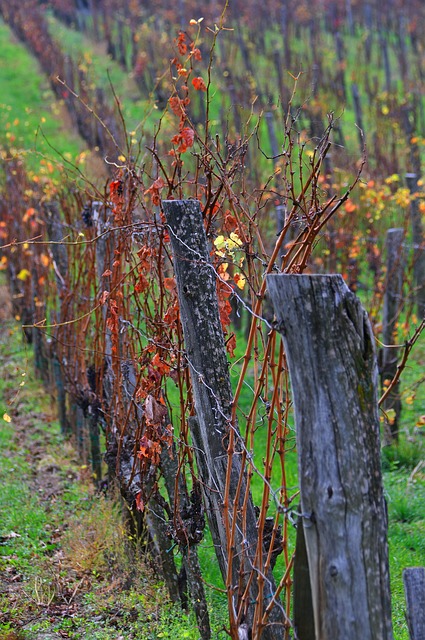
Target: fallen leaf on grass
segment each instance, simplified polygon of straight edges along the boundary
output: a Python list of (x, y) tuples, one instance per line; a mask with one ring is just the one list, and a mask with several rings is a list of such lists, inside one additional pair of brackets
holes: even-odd
[(0, 544), (5, 544), (7, 541), (12, 539), (21, 537), (21, 535), (13, 531), (10, 532), (10, 533), (6, 535), (0, 536)]

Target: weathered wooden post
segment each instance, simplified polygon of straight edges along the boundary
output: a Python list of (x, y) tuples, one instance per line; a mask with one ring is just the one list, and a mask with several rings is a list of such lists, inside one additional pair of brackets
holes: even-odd
[[(256, 568), (256, 551), (258, 539), (254, 506), (247, 490), (241, 461), (242, 441), (236, 425), (231, 423), (232, 403), (233, 399), (223, 334), (219, 314), (216, 290), (216, 274), (210, 262), (208, 249), (199, 202), (195, 200), (179, 201), (162, 201), (170, 233), (187, 361), (190, 369), (196, 415), (189, 420), (194, 451), (203, 491), (207, 517), (219, 565), (234, 611), (244, 615), (231, 620), (232, 638), (238, 639), (252, 623), (256, 609), (258, 590), (257, 578), (261, 573), (261, 567)], [(277, 597), (276, 604), (272, 609), (268, 620), (271, 624), (263, 629), (257, 629), (255, 637), (263, 640), (282, 639), (284, 631), (284, 613)], [(268, 571), (263, 599), (268, 606), (275, 597), (275, 585), (270, 571)]]
[(358, 136), (360, 151), (360, 153), (364, 153), (364, 140), (365, 136), (363, 124), (362, 109), (361, 100), (359, 91), (357, 83), (352, 83), (351, 87), (353, 102), (358, 130)]
[(421, 213), (418, 200), (414, 195), (418, 188), (418, 181), (419, 177), (417, 173), (408, 173), (406, 176), (406, 182), (410, 192), (413, 196), (410, 206), (410, 214), (412, 230), (413, 254), (413, 270), (415, 289), (415, 297), (418, 315), (421, 320), (425, 315), (425, 254), (424, 231), (422, 221)]
[[(54, 260), (56, 283), (60, 308), (62, 304), (67, 287), (68, 271), (68, 257), (66, 245), (62, 244), (66, 232), (60, 216), (59, 206), (56, 201), (45, 202), (43, 209), (48, 238), (51, 243), (50, 248)], [(65, 384), (60, 362), (58, 357), (56, 345), (56, 331), (53, 339), (52, 348), (53, 376), (56, 389), (56, 395), (59, 421), (61, 429), (62, 435), (69, 435), (71, 431), (71, 427), (68, 419), (66, 405), (66, 393)], [(60, 319), (60, 315), (59, 318), (53, 318), (56, 322)]]
[(379, 423), (377, 396), (378, 372), (372, 331), (365, 312), (340, 275), (279, 275), (266, 276), (277, 319), (276, 327), (283, 336), (290, 373), (295, 412), (302, 512), (311, 583), (316, 640), (392, 640), (392, 634), (387, 539), (387, 517), (381, 477)]
[[(395, 345), (395, 339), (396, 325), (402, 305), (403, 263), (403, 252), (404, 230), (399, 228), (397, 229), (389, 229), (387, 233), (387, 268), (385, 284), (383, 318), (383, 335), (382, 339), (384, 345), (380, 354), (380, 369), (381, 385), (384, 390), (394, 376), (397, 370), (398, 358), (398, 350)], [(401, 411), (401, 404), (399, 384), (396, 384), (382, 404), (384, 412), (385, 426), (385, 443), (390, 444), (393, 440), (397, 441), (399, 420)], [(387, 415), (388, 410), (394, 411), (394, 415)]]
[[(278, 169), (278, 162), (280, 151), (275, 129), (274, 120), (274, 115), (273, 111), (267, 111), (264, 115), (266, 121), (268, 132), (272, 158), (275, 171), (275, 176), (276, 192), (283, 188), (281, 175)], [(285, 206), (282, 204), (277, 204), (275, 208), (276, 228), (277, 234), (280, 234), (285, 224)]]
[(415, 567), (413, 568), (408, 568), (403, 571), (403, 580), (405, 592), (407, 609), (407, 619), (410, 637), (411, 640), (423, 640), (425, 637), (425, 568), (421, 567)]

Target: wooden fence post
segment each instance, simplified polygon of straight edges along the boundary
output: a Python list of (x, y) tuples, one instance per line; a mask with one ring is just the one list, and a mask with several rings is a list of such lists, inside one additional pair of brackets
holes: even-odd
[[(403, 268), (403, 252), (404, 230), (400, 229), (389, 229), (387, 233), (387, 267), (384, 297), (383, 322), (383, 341), (384, 345), (380, 354), (380, 365), (381, 384), (384, 389), (388, 381), (392, 379), (397, 371), (398, 357), (398, 349), (394, 346), (395, 342), (396, 325), (402, 304)], [(398, 441), (398, 429), (401, 410), (401, 403), (399, 385), (397, 383), (383, 403), (385, 426), (385, 443), (390, 445), (393, 440)], [(394, 416), (386, 416), (389, 409), (395, 412)]]
[(356, 119), (356, 124), (358, 128), (358, 136), (360, 151), (360, 153), (364, 153), (365, 135), (363, 124), (362, 109), (361, 100), (359, 91), (358, 87), (356, 83), (352, 83), (351, 88), (354, 108)]
[(425, 636), (425, 568), (421, 567), (415, 567), (413, 568), (408, 568), (403, 571), (403, 580), (405, 592), (407, 609), (407, 619), (410, 637), (410, 640), (424, 640)]
[[(55, 274), (59, 305), (61, 307), (67, 287), (68, 275), (68, 257), (66, 245), (61, 244), (66, 233), (63, 222), (61, 220), (59, 206), (56, 201), (45, 202), (43, 209), (48, 238), (51, 243), (50, 248), (53, 258), (55, 266)], [(56, 344), (57, 334), (57, 328), (53, 337), (52, 348), (52, 372), (56, 389), (58, 416), (62, 434), (69, 435), (72, 430), (67, 415), (65, 382), (57, 352)], [(60, 314), (54, 319), (56, 322), (60, 321)]]
[[(412, 231), (413, 253), (413, 270), (415, 289), (415, 297), (418, 315), (420, 320), (425, 317), (425, 258), (424, 231), (421, 212), (419, 208), (419, 200), (414, 196), (410, 205), (410, 214)], [(406, 176), (406, 183), (412, 196), (418, 189), (418, 182), (419, 176), (415, 173), (408, 173)]]
[[(233, 399), (223, 334), (219, 314), (216, 287), (216, 275), (209, 259), (209, 252), (199, 202), (195, 200), (180, 201), (172, 200), (162, 202), (170, 233), (187, 362), (190, 368), (196, 414), (189, 422), (198, 471), (203, 489), (208, 521), (220, 569), (228, 590), (234, 612), (244, 612), (231, 629), (232, 638), (238, 638), (253, 621), (258, 592), (257, 578), (262, 576), (262, 567), (256, 567), (256, 552), (258, 536), (254, 506), (247, 490), (241, 459), (242, 440), (235, 425), (230, 422)], [(271, 624), (263, 630), (257, 628), (255, 638), (280, 640), (283, 636), (284, 612), (277, 598), (268, 620)], [(264, 596), (264, 600), (268, 606), (275, 596), (275, 586), (272, 574), (268, 571)], [(235, 538), (230, 539), (226, 532), (232, 529), (232, 518), (236, 514)]]
[(295, 412), (302, 513), (311, 581), (316, 638), (322, 640), (392, 640), (387, 538), (387, 519), (380, 464), (379, 417), (377, 399), (378, 372), (372, 331), (365, 312), (340, 275), (280, 275), (266, 276), (277, 319), (276, 327), (283, 336), (290, 373)]

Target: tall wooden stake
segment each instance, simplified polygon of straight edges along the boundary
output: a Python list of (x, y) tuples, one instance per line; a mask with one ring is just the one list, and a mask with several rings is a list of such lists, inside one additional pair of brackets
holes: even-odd
[[(199, 202), (195, 200), (179, 201), (171, 200), (162, 202), (170, 233), (187, 362), (190, 368), (196, 415), (189, 423), (199, 476), (203, 489), (208, 521), (219, 565), (229, 592), (229, 598), (235, 611), (244, 613), (232, 622), (232, 639), (240, 637), (238, 626), (252, 624), (258, 592), (257, 574), (246, 589), (252, 570), (261, 576), (261, 568), (256, 568), (255, 552), (258, 540), (254, 507), (247, 490), (241, 459), (241, 440), (237, 427), (230, 420), (233, 399), (222, 327), (220, 321), (216, 289), (216, 275), (209, 259), (209, 252)], [(271, 624), (255, 637), (270, 640), (283, 638), (284, 612), (278, 600), (269, 617)], [(275, 586), (270, 570), (267, 576), (264, 599), (268, 605), (274, 596)], [(234, 528), (233, 538), (228, 534)]]
[(378, 372), (372, 331), (365, 311), (339, 275), (314, 276), (312, 275), (267, 275), (267, 282), (277, 318), (277, 328), (283, 337), (290, 373), (295, 412), (302, 513), (310, 573), (316, 640), (392, 640), (387, 538), (387, 520), (380, 465), (379, 419), (377, 397)]

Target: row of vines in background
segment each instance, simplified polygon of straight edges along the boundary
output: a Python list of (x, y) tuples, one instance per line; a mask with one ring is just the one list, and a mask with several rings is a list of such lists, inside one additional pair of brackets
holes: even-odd
[[(297, 76), (297, 94), (291, 102), (291, 116), (296, 120), (301, 142), (315, 147), (328, 126), (327, 113), (334, 109), (332, 148), (328, 151), (322, 185), (325, 192), (340, 194), (352, 177), (354, 167), (366, 144), (368, 162), (361, 187), (321, 240), (323, 248), (314, 269), (342, 270), (350, 284), (376, 294), (377, 283), (357, 269), (360, 261), (367, 262), (378, 279), (386, 228), (404, 226), (411, 199), (404, 177), (406, 171), (421, 175), (422, 136), (424, 129), (421, 47), (417, 34), (422, 19), (422, 7), (411, 7), (417, 20), (408, 22), (406, 7), (393, 2), (393, 11), (383, 16), (372, 3), (346, 3), (343, 11), (332, 3), (323, 3), (321, 20), (312, 19), (311, 9), (271, 3), (260, 10), (254, 25), (248, 9), (241, 8), (242, 26), (236, 29), (233, 19), (239, 9), (232, 4), (221, 17), (222, 7), (206, 4), (204, 14), (211, 17), (211, 23), (199, 19), (190, 3), (183, 2), (177, 8), (154, 12), (146, 4), (130, 3), (124, 8), (108, 3), (51, 4), (57, 15), (68, 23), (87, 30), (108, 43), (107, 50), (135, 80), (145, 101), (145, 113), (140, 114), (141, 122), (128, 124), (130, 130), (123, 134), (119, 98), (111, 95), (111, 88), (96, 83), (88, 59), (64, 54), (54, 37), (55, 25), (49, 28), (49, 14), (43, 4), (30, 0), (4, 4), (1, 15), (38, 57), (58, 98), (64, 101), (74, 124), (91, 149), (96, 149), (108, 163), (117, 163), (117, 157), (139, 159), (154, 143), (154, 127), (161, 127), (155, 141), (160, 154), (172, 139), (177, 148), (190, 144), (192, 130), (207, 138), (218, 133), (234, 144), (250, 133), (257, 138), (261, 152), (257, 154), (253, 143), (244, 151), (247, 170), (243, 178), (249, 191), (267, 183), (270, 188), (263, 214), (274, 218), (273, 210), (283, 211), (289, 200), (283, 192), (282, 176), (287, 166), (282, 150), (284, 122), (293, 84), (288, 71)], [(167, 102), (175, 87), (190, 106), (190, 125), (176, 131), (179, 106), (174, 100)], [(208, 54), (218, 23), (230, 30), (215, 45), (211, 67)], [(395, 64), (404, 54), (409, 74)], [(186, 21), (177, 37), (174, 25), (184, 17)], [(374, 79), (365, 71), (372, 66), (380, 72)], [(359, 147), (352, 112), (361, 130)], [(389, 52), (386, 59), (379, 38), (384, 38)], [(195, 54), (187, 49), (189, 41), (196, 41)], [(282, 58), (287, 47), (291, 49), (288, 60)], [(351, 96), (351, 84), (355, 85), (356, 100)], [(351, 106), (349, 114), (341, 114), (346, 105)], [(421, 193), (421, 182), (412, 194)], [(339, 29), (334, 39), (335, 20)], [(346, 35), (355, 32), (355, 41)], [(337, 39), (340, 32), (344, 45)], [(369, 45), (363, 43), (367, 34)]]
[[(289, 99), (287, 73), (304, 73), (302, 98), (311, 93), (312, 99), (304, 107), (303, 118), (311, 136), (321, 136), (327, 112), (332, 109), (339, 113), (348, 106), (355, 114), (356, 123), (366, 132), (375, 167), (384, 167), (389, 175), (403, 170), (403, 141), (400, 137), (400, 127), (408, 138), (410, 130), (409, 120), (415, 119), (417, 126), (416, 136), (423, 137), (425, 124), (423, 98), (423, 47), (419, 36), (424, 22), (423, 7), (418, 3), (391, 3), (388, 12), (383, 13), (375, 2), (364, 1), (355, 3), (324, 2), (318, 6), (311, 4), (267, 2), (255, 9), (248, 4), (230, 3), (226, 11), (226, 26), (233, 34), (221, 41), (215, 53), (216, 76), (215, 83), (227, 96), (222, 99), (221, 114), (217, 114), (222, 130), (228, 128), (240, 135), (244, 119), (240, 112), (250, 108), (254, 101), (256, 111), (274, 112), (281, 99), (285, 103)], [(106, 41), (108, 54), (121, 65), (123, 71), (132, 74), (143, 94), (152, 93), (161, 107), (169, 90), (161, 75), (169, 63), (163, 45), (178, 23), (185, 32), (190, 19), (197, 20), (200, 9), (189, 2), (182, 2), (173, 9), (135, 2), (123, 7), (112, 0), (98, 6), (94, 3), (85, 9), (80, 6), (64, 8), (60, 2), (52, 3), (56, 15), (66, 23), (86, 30), (98, 39)], [(224, 7), (217, 2), (202, 6), (201, 12), (210, 24), (218, 24)], [(348, 148), (353, 151), (357, 136), (354, 131), (345, 129)], [(339, 133), (339, 141), (346, 143), (342, 129)], [(204, 115), (201, 108), (198, 121), (202, 124)]]
[[(404, 295), (397, 312), (400, 339), (406, 339), (415, 327), (413, 272), (419, 253), (410, 250), (412, 239), (408, 213), (422, 213), (419, 139), (409, 141), (410, 158), (397, 154), (398, 168), (416, 171), (408, 189), (400, 172), (378, 177), (374, 168), (366, 169), (363, 147), (349, 169), (340, 121), (320, 110), (320, 127), (312, 131), (318, 100), (299, 101), (303, 77), (276, 85), (270, 110), (264, 99), (270, 88), (252, 84), (252, 95), (233, 96), (226, 83), (221, 96), (215, 76), (226, 58), (235, 88), (238, 67), (255, 72), (254, 53), (239, 43), (246, 66), (239, 67), (223, 17), (211, 22), (193, 17), (169, 40), (168, 75), (151, 69), (160, 45), (162, 59), (166, 41), (153, 38), (146, 68), (139, 76), (142, 91), (150, 92), (158, 108), (161, 90), (164, 109), (156, 120), (156, 131), (144, 131), (145, 139), (127, 130), (116, 98), (114, 111), (98, 91), (83, 94), (87, 82), (77, 62), (65, 58), (49, 34), (42, 5), (27, 3), (0, 3), (3, 17), (29, 45), (51, 77), (56, 92), (78, 116), (74, 122), (88, 143), (106, 157), (109, 176), (105, 187), (82, 179), (69, 185), (59, 158), (55, 182), (28, 174), (16, 148), (3, 151), (5, 192), (0, 207), (0, 232), (5, 251), (1, 265), (9, 272), (15, 315), (22, 320), (28, 338), (34, 345), (36, 366), (50, 388), (54, 385), (63, 432), (73, 434), (82, 459), (91, 462), (97, 484), (117, 482), (130, 508), (132, 523), (161, 568), (172, 600), (184, 600), (188, 589), (203, 639), (211, 636), (201, 574), (205, 569), (196, 552), (200, 544), (208, 549), (199, 475), (190, 434), (194, 411), (194, 398), (180, 320), (169, 228), (165, 223), (162, 199), (191, 198), (199, 201), (217, 285), (220, 316), (234, 387), (232, 426), (239, 424), (243, 467), (258, 513), (258, 542), (252, 566), (239, 569), (243, 593), (235, 591), (232, 575), (227, 576), (230, 635), (241, 638), (251, 583), (257, 584), (253, 637), (258, 637), (273, 614), (288, 638), (291, 627), (292, 522), (297, 506), (297, 482), (293, 468), (294, 439), (285, 355), (272, 327), (272, 315), (265, 291), (264, 275), (273, 271), (317, 273), (341, 270), (351, 288), (367, 298), (378, 339), (386, 278), (382, 256), (385, 231), (392, 225), (404, 229), (406, 260)], [(95, 2), (72, 9), (54, 3), (62, 17), (107, 39), (115, 57), (121, 40), (129, 46), (143, 42), (142, 11), (138, 3), (129, 3), (125, 20), (118, 20), (123, 10), (105, 2), (105, 11)], [(263, 38), (252, 36), (259, 57), (264, 55), (269, 37), (264, 25)], [(362, 28), (364, 14), (353, 2), (352, 29)], [(279, 595), (267, 602), (270, 570)], [(300, 18), (290, 29), (311, 32), (311, 23)], [(227, 543), (231, 556), (238, 535), (230, 528)], [(27, 23), (19, 8), (25, 7), (35, 18)], [(144, 50), (137, 47), (132, 56), (137, 63)], [(131, 63), (126, 47), (122, 65)], [(247, 17), (243, 28), (255, 33)], [(176, 18), (164, 11), (164, 23)], [(179, 568), (171, 549), (182, 558)], [(98, 131), (94, 139), (83, 131)], [(63, 73), (65, 84), (54, 79)], [(403, 137), (396, 139), (401, 150)]]

